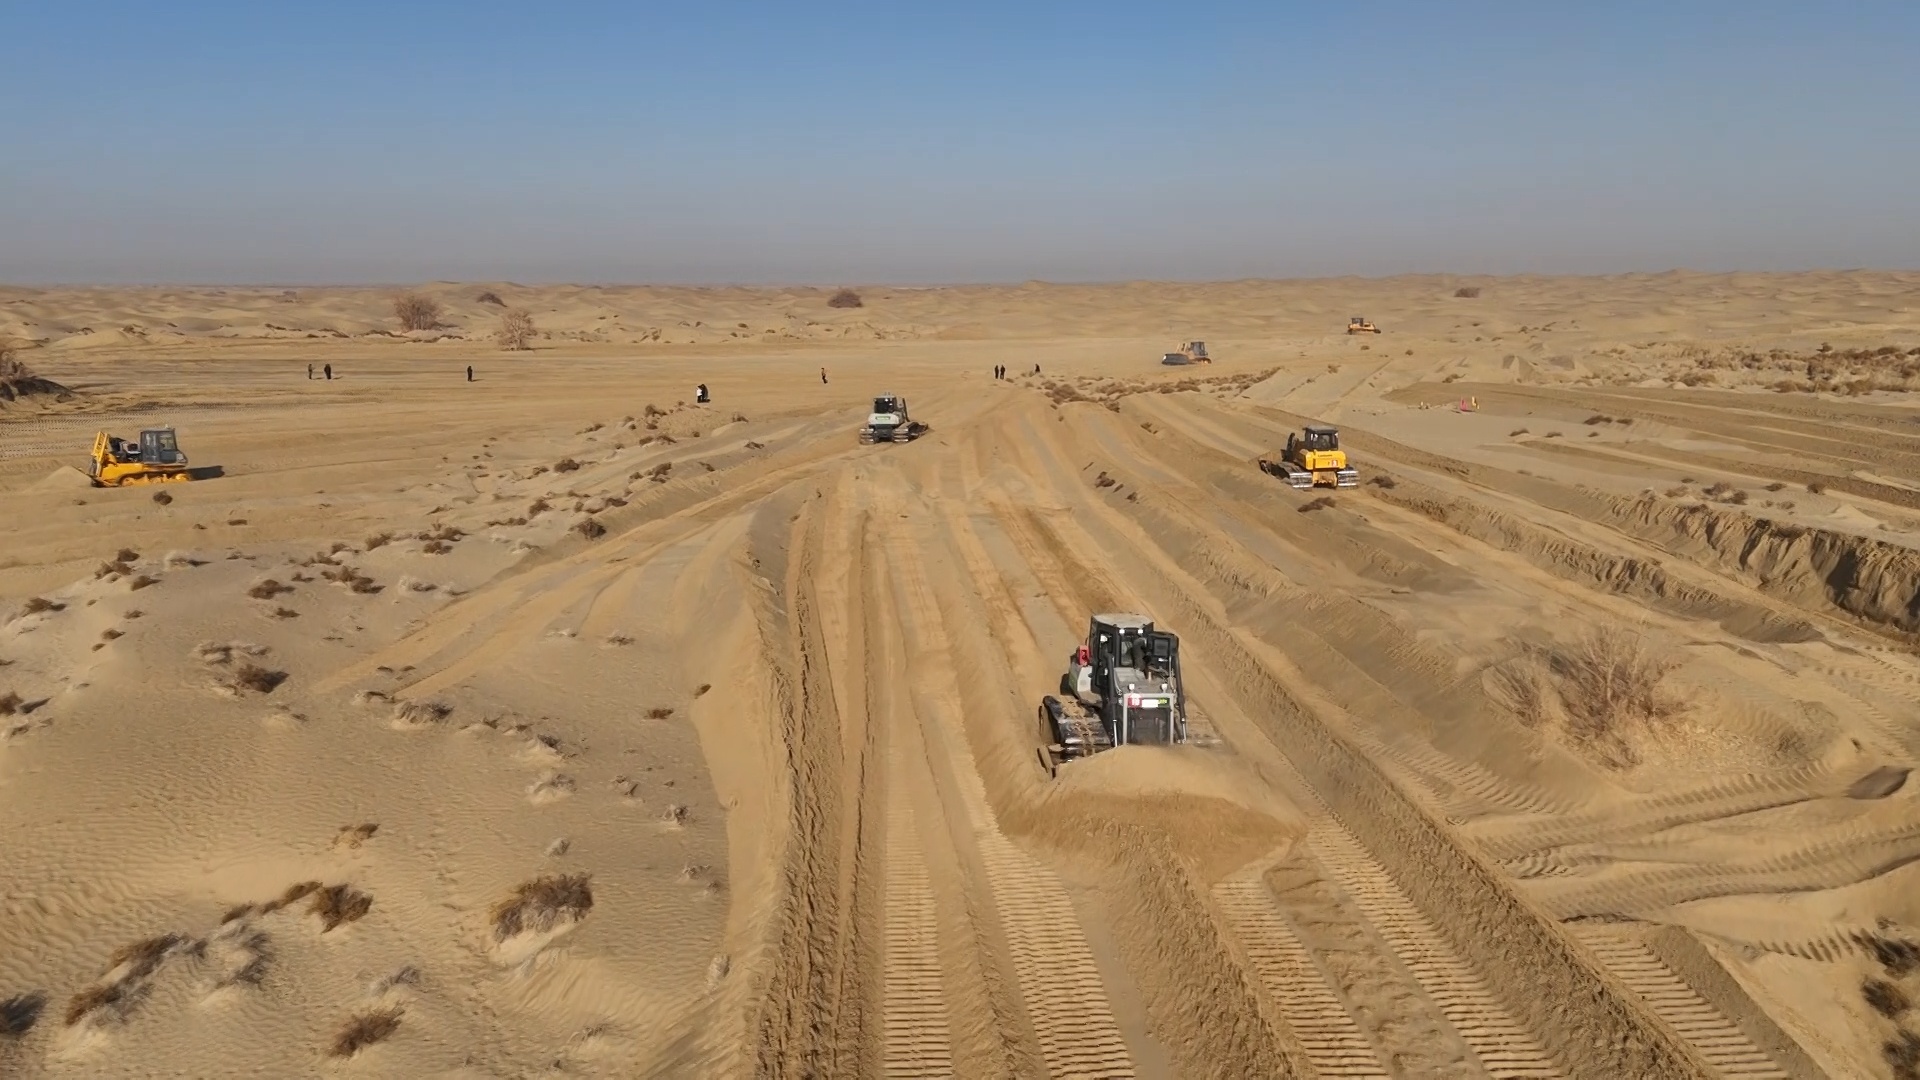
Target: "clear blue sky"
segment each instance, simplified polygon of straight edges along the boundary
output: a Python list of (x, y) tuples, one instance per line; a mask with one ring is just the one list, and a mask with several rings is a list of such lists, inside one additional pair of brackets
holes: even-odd
[(0, 0), (0, 280), (15, 282), (401, 282), (436, 279), (752, 282), (926, 282), (1386, 274), (1920, 266), (1920, 3), (1749, 0), (1274, 3), (892, 2), (499, 3), (227, 0)]

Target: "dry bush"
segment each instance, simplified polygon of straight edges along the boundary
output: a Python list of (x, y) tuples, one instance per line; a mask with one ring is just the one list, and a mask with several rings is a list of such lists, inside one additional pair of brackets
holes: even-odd
[(1523, 427), (1515, 429), (1509, 433), (1509, 438), (1518, 437), (1529, 433), (1529, 429)]
[(0, 399), (9, 401), (32, 394), (65, 395), (70, 393), (69, 388), (39, 376), (18, 358), (19, 344), (11, 339), (0, 339)]
[(1912, 1007), (1911, 999), (1899, 985), (1878, 977), (1870, 977), (1863, 982), (1861, 993), (1865, 1002), (1879, 1014), (1890, 1019), (1898, 1018)]
[(23, 698), (16, 692), (10, 691), (4, 694), (0, 694), (0, 716), (9, 716), (17, 714), (25, 703)]
[(1537, 726), (1545, 720), (1548, 714), (1547, 687), (1541, 667), (1534, 656), (1523, 655), (1519, 660), (1492, 668), (1491, 679), (1496, 692), (1525, 725), (1532, 727)]
[(529, 312), (521, 309), (514, 309), (502, 313), (496, 333), (496, 340), (503, 349), (511, 351), (523, 351), (528, 349), (537, 332), (533, 319)]
[(434, 329), (438, 327), (441, 310), (438, 302), (422, 294), (408, 293), (396, 297), (393, 303), (394, 311), (402, 330), (407, 332)]
[(1118, 483), (1104, 471), (1101, 471), (1093, 481), (1093, 486), (1100, 489), (1114, 488)]
[(863, 301), (858, 293), (850, 289), (843, 288), (832, 295), (827, 302), (829, 307), (841, 309), (863, 308)]
[(294, 904), (318, 891), (324, 887), (321, 882), (309, 880), (293, 884), (286, 888), (279, 897), (260, 906), (262, 913), (271, 913)]
[(56, 612), (64, 610), (65, 605), (36, 596), (28, 599), (23, 606), (23, 614), (35, 614), (45, 612)]
[(477, 302), (502, 307), (506, 306), (504, 301), (495, 293), (491, 291), (484, 291), (476, 298)]
[(696, 690), (694, 694), (695, 698), (702, 696), (711, 690), (711, 684), (701, 684)]
[(1766, 485), (1766, 490), (1770, 492), (1777, 492), (1782, 490), (1786, 487), (1785, 483), (1776, 481)]
[(1392, 489), (1397, 487), (1397, 482), (1394, 477), (1388, 474), (1379, 474), (1370, 478), (1368, 482), (1374, 486), (1385, 489)]
[(607, 530), (603, 524), (591, 517), (583, 519), (573, 527), (573, 531), (586, 539), (591, 540), (597, 539), (605, 534)]
[(335, 848), (357, 849), (374, 836), (379, 827), (377, 823), (361, 823), (363, 824), (341, 826), (334, 841)]
[(323, 934), (349, 922), (357, 921), (370, 911), (372, 899), (369, 895), (355, 890), (350, 886), (342, 884), (325, 887), (314, 892), (311, 896), (308, 912), (319, 917), (323, 925)]
[(1681, 711), (1682, 703), (1662, 687), (1665, 677), (1677, 665), (1671, 660), (1650, 653), (1635, 634), (1611, 626), (1590, 630), (1572, 649), (1550, 653), (1549, 664), (1559, 680), (1559, 696), (1568, 720), (1569, 733), (1578, 740), (1598, 747), (1619, 765), (1631, 765), (1638, 757), (1624, 739), (1628, 726), (1635, 724), (1653, 725), (1671, 719)]
[(392, 717), (395, 722), (410, 725), (419, 725), (437, 723), (445, 720), (453, 711), (452, 706), (439, 702), (423, 702), (399, 701), (394, 704)]
[(422, 549), (423, 554), (435, 555), (446, 554), (453, 550), (450, 544), (438, 540), (426, 542)]
[(1725, 481), (1718, 481), (1705, 489), (1705, 494), (1712, 498), (1723, 498), (1729, 496), (1736, 490), (1733, 485)]
[(15, 1039), (23, 1037), (35, 1026), (46, 1003), (46, 995), (35, 992), (11, 997), (0, 1001), (0, 1038)]
[(1893, 1080), (1920, 1080), (1920, 1034), (1904, 1029), (1882, 1044), (1883, 1057), (1888, 1062)]
[(552, 466), (553, 472), (562, 473), (576, 471), (581, 468), (581, 464), (576, 460), (569, 458), (564, 458)]
[(529, 505), (527, 513), (529, 517), (537, 515), (551, 509), (550, 503), (544, 498), (538, 498)]
[(399, 1026), (404, 1010), (398, 1007), (388, 1007), (360, 1013), (349, 1018), (335, 1034), (329, 1053), (335, 1057), (351, 1057), (365, 1047), (381, 1042), (390, 1036)]
[(1749, 501), (1750, 497), (1749, 493), (1744, 490), (1735, 490), (1727, 500), (1734, 505), (1744, 505)]
[(118, 983), (97, 984), (70, 997), (63, 1019), (66, 1026), (72, 1027), (107, 1009), (124, 1005), (128, 996), (128, 988)]
[(1467, 286), (1469, 287), (1461, 287), (1455, 290), (1454, 295), (1457, 298), (1478, 298), (1481, 294), (1481, 287)]
[(1664, 494), (1669, 497), (1682, 497), (1690, 494), (1690, 489), (1683, 485), (1671, 487), (1665, 490)]
[(662, 720), (670, 718), (674, 713), (675, 709), (668, 707), (655, 707), (649, 709), (645, 714), (648, 719), (655, 720)]
[(158, 583), (158, 579), (142, 574), (130, 580), (129, 585), (130, 591), (137, 591)]
[(1594, 414), (1585, 419), (1583, 423), (1590, 426), (1615, 422), (1613, 417), (1603, 414)]
[(1806, 484), (1806, 490), (1812, 494), (1822, 494), (1827, 490), (1827, 486), (1823, 482), (1817, 481), (1813, 481)]
[(594, 901), (590, 885), (591, 875), (583, 874), (545, 875), (520, 884), (509, 897), (495, 904), (490, 914), (495, 940), (505, 941), (524, 933), (545, 933), (564, 923), (577, 921), (590, 912)]
[(390, 543), (394, 538), (394, 534), (390, 532), (382, 532), (368, 537), (364, 543), (365, 550), (369, 551), (377, 549)]
[(438, 523), (431, 529), (416, 534), (416, 539), (424, 541), (439, 541), (448, 542), (463, 539), (466, 535), (462, 529), (445, 523)]
[(764, 449), (764, 444), (756, 441), (749, 441), (744, 444), (744, 448), (750, 450), (755, 450)]
[(267, 669), (251, 663), (244, 663), (234, 671), (232, 676), (224, 685), (236, 692), (250, 691), (262, 694), (269, 694), (288, 679), (288, 673)]
[(277, 606), (271, 613), (272, 617), (281, 619), (295, 618), (300, 616), (298, 612), (283, 606)]
[(1920, 969), (1920, 943), (1876, 934), (1856, 934), (1853, 939), (1871, 954), (1879, 965), (1891, 976), (1902, 977)]
[(1296, 511), (1300, 513), (1308, 513), (1329, 508), (1335, 506), (1335, 501), (1332, 497), (1321, 496), (1301, 505)]
[(152, 501), (162, 506), (169, 505), (173, 500), (171, 493), (164, 491), (154, 492), (152, 497)]
[(129, 548), (122, 548), (115, 554), (115, 561), (119, 562), (128, 563), (138, 561), (140, 557), (138, 553)]
[(285, 585), (274, 579), (269, 578), (257, 583), (249, 589), (247, 595), (255, 599), (270, 600), (281, 594), (295, 591), (292, 586)]

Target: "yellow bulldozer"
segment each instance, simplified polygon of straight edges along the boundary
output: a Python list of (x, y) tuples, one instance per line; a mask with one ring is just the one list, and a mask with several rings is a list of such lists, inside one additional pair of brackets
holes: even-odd
[(1365, 333), (1377, 334), (1381, 333), (1377, 326), (1361, 316), (1352, 316), (1346, 331), (1349, 335)]
[(138, 440), (122, 439), (103, 431), (96, 435), (88, 474), (96, 488), (189, 481), (195, 479), (188, 467), (188, 459), (179, 447), (175, 431), (171, 428), (141, 430)]
[(1163, 354), (1162, 365), (1179, 366), (1194, 364), (1212, 364), (1204, 342), (1196, 340), (1183, 343), (1178, 350)]
[(1285, 479), (1292, 488), (1302, 490), (1318, 487), (1352, 488), (1358, 486), (1358, 473), (1349, 463), (1345, 452), (1340, 448), (1337, 428), (1325, 425), (1307, 425), (1300, 434), (1289, 433), (1286, 448), (1280, 456), (1266, 455), (1258, 460), (1259, 467), (1266, 473)]

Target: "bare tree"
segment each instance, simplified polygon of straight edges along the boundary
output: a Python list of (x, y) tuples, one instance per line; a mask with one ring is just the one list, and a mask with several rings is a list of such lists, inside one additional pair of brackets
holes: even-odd
[(432, 298), (416, 293), (398, 295), (394, 301), (394, 310), (403, 331), (430, 330), (439, 327), (440, 304)]
[(512, 309), (502, 314), (496, 337), (501, 347), (507, 350), (518, 351), (528, 349), (536, 333), (536, 329), (531, 316), (527, 311), (520, 309)]
[(834, 294), (827, 302), (829, 307), (838, 308), (859, 308), (863, 306), (863, 300), (856, 291), (843, 288)]

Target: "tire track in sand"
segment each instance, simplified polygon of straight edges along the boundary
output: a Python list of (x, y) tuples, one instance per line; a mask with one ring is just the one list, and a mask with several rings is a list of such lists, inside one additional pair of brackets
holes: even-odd
[(1725, 1077), (1789, 1080), (1790, 1074), (1760, 1050), (1737, 1025), (1704, 999), (1645, 945), (1602, 927), (1574, 927), (1576, 937), (1701, 1053)]

